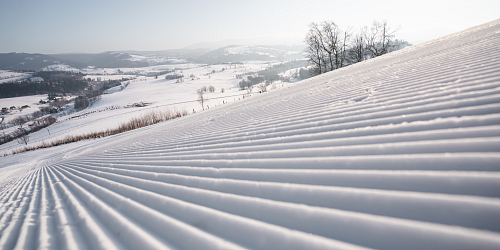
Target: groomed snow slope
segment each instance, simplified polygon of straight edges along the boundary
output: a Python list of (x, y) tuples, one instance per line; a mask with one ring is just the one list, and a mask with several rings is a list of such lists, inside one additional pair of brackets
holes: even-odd
[[(500, 249), (500, 48), (500, 19), (458, 33), (319, 76), (278, 91), (267, 93), (146, 128), (95, 141), (63, 152), (56, 158), (4, 186), (0, 196), (0, 248), (5, 249), (348, 249)], [(10, 161), (35, 154), (31, 152), (3, 158)]]

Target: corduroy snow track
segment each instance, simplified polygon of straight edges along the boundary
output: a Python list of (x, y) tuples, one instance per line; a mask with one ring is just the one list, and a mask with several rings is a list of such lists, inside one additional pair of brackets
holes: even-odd
[[(0, 249), (300, 249), (500, 249), (500, 19), (473, 28), (302, 81), (290, 86), (184, 117), (87, 143), (69, 150), (43, 149), (60, 157), (30, 165), (30, 171), (2, 186), (0, 197)], [(16, 157), (29, 157), (33, 151), (0, 159), (6, 162), (15, 162)]]

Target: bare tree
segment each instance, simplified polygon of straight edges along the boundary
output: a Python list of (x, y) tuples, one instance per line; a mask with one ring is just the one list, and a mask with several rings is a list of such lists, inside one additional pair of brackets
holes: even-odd
[(197, 92), (198, 97), (198, 101), (201, 105), (203, 110), (204, 110), (204, 104), (207, 100), (204, 96), (204, 91), (200, 89), (198, 89)]
[(367, 56), (365, 41), (363, 33), (360, 33), (355, 35), (353, 40), (352, 41), (352, 46), (349, 50), (348, 52), (348, 56), (350, 63), (355, 63), (360, 62), (365, 60)]
[(251, 94), (252, 91), (254, 86), (253, 85), (249, 85), (246, 87), (247, 93), (247, 94)]
[(259, 91), (262, 93), (267, 92), (267, 88), (266, 84), (262, 83), (258, 85)]
[(18, 143), (20, 144), (24, 144), (27, 145), (29, 141), (29, 137), (28, 133), (25, 128), (20, 128), (21, 135), (20, 136), (18, 139)]
[(311, 75), (317, 75), (343, 67), (353, 63), (364, 61), (364, 60), (382, 55), (407, 46), (404, 41), (393, 40), (396, 30), (390, 29), (386, 21), (382, 22), (375, 21), (369, 29), (366, 27), (359, 32), (353, 37), (351, 28), (342, 30), (333, 21), (325, 21), (319, 25), (315, 23), (310, 24), (310, 28), (305, 38), (307, 46), (305, 50), (305, 56), (313, 66), (310, 71)]
[(319, 74), (343, 67), (347, 64), (347, 54), (348, 46), (351, 35), (351, 29), (349, 28), (343, 31), (332, 21), (326, 21), (319, 25), (315, 23), (310, 23), (310, 30), (306, 37), (307, 48), (305, 49), (307, 59), (314, 65), (314, 69), (313, 73)]
[(321, 33), (319, 30), (318, 25), (314, 23), (311, 23), (309, 32), (306, 34), (305, 42), (307, 46), (305, 50), (306, 57), (313, 66), (312, 70), (311, 70), (314, 75), (318, 75), (323, 73), (323, 70), (325, 58), (324, 51), (322, 47), (321, 37), (320, 39)]
[(319, 39), (321, 43), (321, 48), (325, 51), (328, 56), (329, 68), (325, 66), (325, 72), (330, 71), (334, 69), (339, 68), (339, 34), (340, 32), (338, 26), (333, 22), (326, 21), (322, 23), (322, 29), (320, 32), (319, 27), (315, 26), (319, 35)]
[(372, 58), (388, 53), (392, 51), (392, 39), (394, 38), (396, 30), (390, 29), (386, 21), (380, 22), (374, 21), (374, 22), (369, 30), (365, 28), (364, 32), (364, 36), (366, 45), (366, 49), (369, 54)]
[(352, 34), (351, 28), (347, 28), (347, 29), (343, 31), (343, 34), (340, 49), (340, 63), (339, 68), (344, 67), (348, 62), (347, 58), (348, 58), (347, 52), (348, 50), (348, 45), (350, 42), (350, 41)]

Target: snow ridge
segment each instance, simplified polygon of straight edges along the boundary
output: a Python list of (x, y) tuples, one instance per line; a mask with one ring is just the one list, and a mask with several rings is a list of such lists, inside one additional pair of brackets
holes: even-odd
[(289, 87), (134, 131), (96, 141), (69, 152), (59, 161), (38, 168), (3, 187), (0, 197), (0, 249), (417, 249), (500, 249), (500, 50), (491, 48), (500, 47), (500, 19), (468, 30), (312, 78)]

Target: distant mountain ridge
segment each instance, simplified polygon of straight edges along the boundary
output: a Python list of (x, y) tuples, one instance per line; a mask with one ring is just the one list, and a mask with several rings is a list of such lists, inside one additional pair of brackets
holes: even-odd
[(229, 39), (220, 41), (210, 42), (204, 42), (192, 44), (188, 46), (184, 47), (184, 49), (197, 49), (201, 48), (213, 50), (228, 46), (237, 44), (238, 45), (244, 45), (248, 46), (263, 45), (263, 44), (268, 45), (292, 45), (303, 44), (303, 37), (256, 37), (258, 38), (246, 39)]
[(6, 53), (0, 54), (0, 69), (7, 70), (37, 70), (41, 68), (45, 67), (49, 65), (60, 63), (60, 59), (53, 56), (41, 54), (17, 53)]
[(37, 71), (50, 65), (59, 64), (65, 64), (77, 68), (84, 68), (88, 66), (103, 67), (140, 67), (149, 66), (149, 64), (143, 62), (130, 60), (132, 57), (129, 53), (107, 52), (96, 54), (56, 54), (50, 55), (40, 54), (18, 53), (6, 53), (0, 54), (0, 69), (7, 70), (32, 70)]
[(302, 58), (303, 45), (287, 46), (289, 45), (230, 45), (218, 49), (212, 50), (204, 48), (178, 49), (155, 51), (112, 51), (94, 54), (86, 53), (49, 54), (9, 53), (0, 53), (0, 69), (5, 70), (29, 70), (38, 71), (47, 66), (57, 64), (65, 64), (80, 69), (92, 66), (100, 68), (127, 68), (144, 67), (161, 64), (172, 64), (176, 63), (180, 60), (191, 61), (199, 63), (222, 63), (239, 61), (270, 60), (288, 60)]
[(274, 60), (290, 60), (303, 58), (302, 52), (305, 46), (300, 45), (293, 46), (279, 45), (230, 45), (225, 47), (211, 51), (202, 55), (195, 59), (195, 62), (204, 63), (223, 63), (239, 61), (246, 61), (261, 60), (265, 61)]

